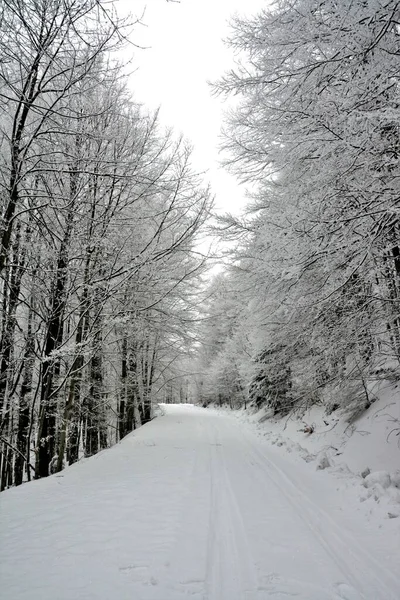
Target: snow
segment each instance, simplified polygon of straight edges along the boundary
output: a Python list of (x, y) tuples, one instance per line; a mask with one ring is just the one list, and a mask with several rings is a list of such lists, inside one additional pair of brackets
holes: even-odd
[[(287, 453), (288, 444), (277, 445), (257, 434), (253, 425), (231, 415), (187, 405), (163, 406), (164, 414), (128, 436), (119, 444), (54, 476), (12, 489), (0, 495), (0, 578), (3, 600), (265, 600), (269, 598), (280, 600), (400, 600), (399, 545), (399, 518), (381, 520), (379, 515), (366, 519), (365, 514), (357, 510), (346, 481), (332, 476), (331, 467), (321, 470), (301, 459), (297, 452)], [(372, 486), (389, 482), (385, 474), (371, 479), (368, 474), (364, 481)], [(392, 478), (386, 492), (394, 486)]]
[(271, 419), (267, 410), (263, 408), (257, 411), (236, 411), (232, 414), (242, 422), (246, 422), (256, 429), (260, 435), (272, 445), (281, 448), (318, 470), (327, 470), (347, 491), (346, 502), (353, 501), (355, 510), (363, 512), (365, 518), (376, 518), (381, 527), (380, 519), (399, 517), (399, 538), (400, 529), (400, 388), (392, 384), (380, 382), (371, 392), (377, 399), (361, 417), (351, 424), (346, 419), (346, 415), (337, 411), (328, 416), (323, 405), (313, 407), (305, 412), (282, 419)]

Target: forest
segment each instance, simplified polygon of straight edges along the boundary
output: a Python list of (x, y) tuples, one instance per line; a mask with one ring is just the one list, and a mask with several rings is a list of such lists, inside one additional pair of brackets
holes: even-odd
[(194, 318), (194, 299), (206, 258), (196, 251), (196, 239), (212, 206), (210, 193), (191, 166), (189, 144), (160, 125), (158, 117), (136, 103), (128, 91), (126, 69), (119, 56), (135, 23), (119, 19), (108, 3), (95, 0), (10, 0), (1, 3), (0, 139), (1, 147), (1, 359), (0, 363), (1, 433), (1, 489), (62, 470), (65, 464), (75, 463), (81, 455), (89, 456), (123, 438), (129, 432), (151, 418), (151, 402), (162, 393), (168, 381), (176, 376), (175, 365), (194, 343), (188, 325)]
[[(395, 383), (400, 380), (400, 95), (399, 90), (400, 4), (393, 0), (278, 0), (251, 18), (235, 18), (228, 44), (238, 58), (236, 67), (213, 83), (213, 93), (236, 100), (223, 125), (223, 153), (227, 168), (248, 187), (248, 202), (242, 216), (212, 214), (213, 195), (204, 177), (193, 167), (190, 144), (161, 123), (158, 114), (137, 103), (128, 88), (129, 70), (120, 57), (134, 36), (135, 21), (118, 17), (114, 4), (101, 0), (3, 0), (0, 4), (0, 269), (1, 273), (0, 358), (0, 490), (48, 475), (112, 445), (152, 418), (154, 406), (160, 401), (239, 406), (267, 406), (275, 417), (324, 403), (327, 413), (341, 409), (353, 420), (375, 401), (370, 382), (383, 380)], [(202, 251), (202, 238), (213, 235), (222, 242), (216, 255)]]
[(225, 215), (213, 226), (218, 234), (232, 245), (225, 259), (226, 268), (213, 279), (204, 308), (203, 341), (199, 351), (199, 370), (207, 374), (197, 380), (197, 394), (202, 403), (267, 406), (271, 415), (285, 415), (323, 403), (328, 414), (336, 410), (344, 411), (351, 422), (376, 400), (370, 385), (380, 381), (398, 383), (400, 350), (400, 241), (399, 237), (400, 151), (399, 37), (400, 9), (398, 2), (343, 0), (280, 0), (250, 19), (236, 18), (229, 44), (241, 60), (235, 69), (221, 77), (214, 87), (217, 93), (237, 96), (237, 107), (229, 114), (223, 130), (226, 165), (239, 179), (249, 184), (249, 201), (243, 216)]

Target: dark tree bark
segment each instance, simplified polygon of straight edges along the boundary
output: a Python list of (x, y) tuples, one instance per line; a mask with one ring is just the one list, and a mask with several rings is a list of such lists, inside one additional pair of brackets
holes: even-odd
[(48, 476), (51, 462), (55, 454), (55, 445), (57, 400), (52, 393), (54, 376), (59, 375), (59, 361), (52, 358), (52, 353), (61, 346), (63, 338), (64, 316), (66, 301), (68, 274), (68, 254), (73, 221), (73, 210), (71, 209), (67, 216), (64, 237), (60, 249), (56, 267), (55, 278), (50, 305), (50, 314), (45, 338), (44, 351), (44, 360), (42, 365), (39, 419), (37, 435), (35, 474), (37, 478)]
[(118, 418), (118, 422), (119, 440), (123, 439), (127, 433), (126, 428), (126, 404), (127, 382), (127, 376), (128, 372), (127, 367), (127, 340), (125, 336), (122, 341), (121, 373), (121, 390), (119, 404)]

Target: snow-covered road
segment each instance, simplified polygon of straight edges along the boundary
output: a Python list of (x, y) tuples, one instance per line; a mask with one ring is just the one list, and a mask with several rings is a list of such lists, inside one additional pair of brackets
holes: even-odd
[(366, 527), (360, 515), (348, 509), (331, 481), (260, 440), (248, 427), (228, 416), (189, 406), (165, 406), (166, 413), (124, 439), (122, 443), (55, 476), (4, 492), (0, 497), (0, 596), (4, 600), (264, 600), (271, 598), (278, 600), (400, 600), (400, 569), (396, 570), (399, 558), (379, 535)]

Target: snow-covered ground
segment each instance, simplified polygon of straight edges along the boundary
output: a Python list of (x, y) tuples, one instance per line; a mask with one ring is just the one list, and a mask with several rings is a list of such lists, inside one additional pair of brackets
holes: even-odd
[(253, 426), (233, 416), (216, 411), (182, 405), (165, 407), (165, 414), (130, 435), (119, 444), (54, 476), (0, 494), (0, 567), (1, 599), (9, 600), (264, 600), (271, 598), (278, 600), (400, 600), (400, 518), (382, 519), (380, 515), (369, 519), (358, 509), (344, 479), (336, 477), (326, 469), (321, 471), (302, 460), (297, 452), (287, 453), (288, 444), (276, 445), (256, 434)]
[[(339, 410), (327, 416), (323, 406), (315, 406), (301, 415), (295, 414), (287, 418), (275, 420), (268, 417), (268, 409), (228, 412), (241, 421), (249, 423), (266, 440), (310, 464), (310, 469), (325, 470), (339, 482), (341, 487), (346, 489), (346, 503), (353, 501), (355, 509), (363, 513), (368, 520), (374, 520), (380, 528), (397, 529), (400, 541), (400, 387), (382, 383), (376, 389), (378, 398), (362, 416), (350, 424)], [(399, 519), (395, 525), (382, 523), (382, 519)]]

